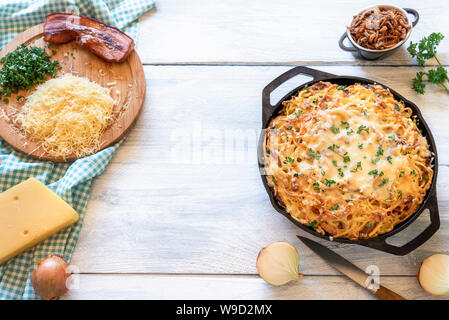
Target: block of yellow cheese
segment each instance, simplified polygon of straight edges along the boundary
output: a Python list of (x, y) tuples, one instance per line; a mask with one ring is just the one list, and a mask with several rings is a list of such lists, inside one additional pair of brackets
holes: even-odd
[(8, 260), (52, 235), (77, 221), (79, 217), (76, 211), (69, 205), (49, 189), (45, 185), (34, 178), (30, 178), (0, 194), (0, 265)]

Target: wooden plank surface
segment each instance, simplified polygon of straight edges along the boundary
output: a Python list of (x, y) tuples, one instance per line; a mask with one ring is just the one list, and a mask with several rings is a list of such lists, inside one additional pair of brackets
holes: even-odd
[[(411, 80), (419, 69), (406, 51), (409, 41), (393, 55), (378, 61), (361, 60), (338, 47), (338, 40), (354, 13), (373, 3), (369, 1), (297, 1), (281, 0), (217, 1), (201, 0), (183, 1), (165, 0), (157, 3), (157, 8), (141, 20), (137, 50), (144, 64), (148, 90), (142, 116), (103, 174), (94, 181), (85, 222), (71, 262), (81, 271), (79, 289), (72, 290), (66, 299), (340, 299), (372, 299), (371, 295), (340, 275), (298, 241), (295, 234), (305, 234), (272, 208), (261, 182), (256, 163), (256, 145), (261, 123), (261, 91), (267, 83), (294, 65), (303, 64), (328, 72), (370, 78), (390, 86), (419, 106), (435, 137), (440, 159), (438, 188), (441, 228), (431, 240), (407, 256), (399, 257), (362, 247), (321, 241), (362, 268), (375, 264), (379, 267), (383, 284), (410, 299), (433, 299), (419, 288), (415, 276), (422, 259), (434, 253), (449, 253), (449, 127), (446, 123), (447, 94), (431, 86), (424, 97), (411, 90)], [(300, 269), (306, 276), (304, 280), (280, 287), (269, 286), (256, 275), (255, 261), (259, 250), (267, 244), (279, 240), (291, 241), (300, 251)], [(409, 39), (415, 42), (429, 33), (448, 30), (449, 2), (441, 0), (432, 2), (398, 0), (393, 4), (418, 10), (421, 18)], [(423, 229), (429, 221), (424, 213), (416, 222), (393, 239), (394, 244), (402, 243)], [(273, 102), (306, 78), (298, 77), (273, 94)], [(438, 48), (440, 61), (449, 65), (449, 42), (446, 38)]]
[[(266, 283), (257, 276), (244, 275), (240, 276), (224, 276), (154, 275), (88, 275), (82, 274), (77, 281), (77, 288), (73, 289), (62, 299), (168, 299), (191, 300), (195, 299), (214, 300), (223, 300), (246, 299), (254, 300), (279, 299), (287, 300), (300, 299), (316, 299), (337, 300), (348, 299), (361, 300), (376, 299), (369, 292), (343, 276), (328, 276), (324, 277), (310, 276), (283, 286), (275, 287)], [(444, 299), (444, 297), (433, 297), (421, 290), (417, 281), (414, 277), (382, 277), (380, 283), (409, 299)]]
[[(405, 50), (411, 40), (415, 42), (433, 32), (448, 32), (449, 1), (440, 0), (435, 1), (401, 0), (394, 1), (394, 5), (416, 9), (421, 16), (420, 20), (406, 44), (389, 57), (378, 61), (368, 61), (356, 59), (351, 53), (341, 50), (338, 45), (338, 40), (354, 15), (364, 8), (377, 3), (369, 0), (351, 1), (331, 1), (251, 0), (243, 2), (238, 0), (214, 1), (204, 0), (179, 1), (175, 0), (166, 0), (157, 2), (157, 9), (153, 11), (142, 20), (138, 45), (139, 53), (144, 63), (178, 63), (261, 64), (289, 64), (293, 63), (370, 65), (374, 64), (395, 65), (417, 65)], [(437, 52), (444, 53), (449, 52), (449, 40), (445, 39), (441, 44)], [(445, 64), (449, 64), (449, 56), (443, 53), (440, 60)]]
[[(300, 264), (303, 272), (310, 275), (333, 275), (338, 274), (301, 244), (295, 235), (304, 233), (273, 209), (261, 182), (256, 162), (256, 137), (261, 126), (261, 90), (270, 80), (290, 68), (285, 67), (197, 66), (146, 66), (148, 96), (141, 117), (103, 175), (95, 180), (84, 225), (71, 262), (84, 273), (165, 273), (256, 274), (255, 261), (259, 250), (270, 242), (284, 240), (292, 242), (301, 252)], [(446, 148), (449, 134), (445, 121), (447, 95), (431, 88), (426, 96), (419, 96), (410, 89), (410, 79), (416, 69), (408, 67), (368, 67), (331, 66), (319, 68), (326, 72), (363, 76), (384, 82), (418, 104), (435, 135), (440, 156), (438, 192), (442, 226), (436, 235), (420, 248), (405, 257), (398, 257), (363, 247), (323, 242), (364, 269), (375, 262), (382, 275), (415, 275), (422, 259), (435, 252), (447, 253), (449, 206), (449, 153)], [(250, 141), (230, 148), (226, 146), (226, 132), (246, 134)], [(403, 241), (423, 229), (428, 220), (423, 218), (418, 221), (415, 230), (411, 227), (398, 235), (397, 241)], [(191, 156), (180, 151), (179, 144), (184, 138)], [(296, 86), (305, 79), (297, 79), (292, 86)]]

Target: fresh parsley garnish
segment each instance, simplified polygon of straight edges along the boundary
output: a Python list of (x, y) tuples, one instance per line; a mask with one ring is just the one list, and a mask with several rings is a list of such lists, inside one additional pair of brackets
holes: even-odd
[(295, 160), (293, 158), (289, 157), (288, 157), (282, 162), (287, 163), (293, 163)]
[(339, 209), (339, 205), (337, 204), (334, 205), (329, 208), (330, 211), (334, 211)]
[(45, 51), (45, 49), (37, 47), (28, 47), (22, 44), (15, 50), (9, 53), (0, 60), (3, 65), (0, 71), (0, 96), (9, 97), (12, 93), (16, 93), (20, 90), (30, 90), (35, 84), (42, 83), (46, 80), (47, 75), (54, 77), (61, 68), (57, 60), (50, 61), (50, 57)]
[(381, 159), (377, 157), (377, 158), (372, 159), (371, 161), (373, 164), (377, 164), (377, 162)]
[(275, 185), (277, 186), (278, 184), (276, 179), (273, 175), (272, 178), (272, 180)]
[(400, 177), (401, 177), (406, 173), (404, 171), (400, 171), (399, 176)]
[(426, 37), (422, 38), (419, 43), (415, 43), (411, 42), (407, 50), (411, 55), (417, 59), (418, 63), (422, 66), (424, 66), (425, 62), (430, 59), (435, 57), (436, 53), (436, 47), (439, 45), (440, 41), (444, 39), (444, 36), (440, 33), (435, 33), (435, 32)]
[(395, 141), (396, 140), (396, 136), (395, 135), (392, 135), (388, 136), (388, 139), (391, 141)]
[(357, 134), (361, 134), (362, 131), (366, 131), (369, 135), (369, 127), (365, 126), (366, 125), (363, 125), (359, 126), (359, 127), (357, 131)]
[(386, 178), (382, 180), (381, 184), (379, 184), (379, 187), (381, 187), (385, 185), (387, 182), (388, 184), (389, 179), (387, 178)]
[(378, 148), (376, 155), (378, 157), (382, 156), (384, 154), (384, 150), (383, 150), (381, 145), (379, 145)]
[(337, 182), (334, 180), (328, 180), (326, 177), (325, 180), (324, 184), (328, 187), (329, 187)]
[(316, 158), (314, 159), (319, 160), (321, 156), (320, 153), (321, 152), (316, 152), (312, 149), (310, 148), (308, 149), (310, 158)]
[(316, 230), (318, 226), (317, 225), (318, 221), (316, 220), (314, 220), (307, 225), (307, 226), (313, 228), (315, 230)]
[(335, 149), (340, 147), (340, 146), (333, 144), (332, 146), (328, 146), (328, 149), (334, 152), (335, 152)]
[(372, 171), (368, 172), (368, 175), (372, 175), (377, 176), (378, 174), (378, 170), (377, 169), (373, 169), (375, 170), (370, 170)]
[(341, 168), (338, 168), (338, 174), (342, 177), (344, 177), (344, 174)]
[(317, 182), (313, 185), (316, 186), (314, 188), (315, 190), (319, 190), (319, 182)]
[(398, 194), (398, 199), (402, 199), (402, 194), (403, 194), (401, 189), (400, 191), (399, 189)]
[(357, 165), (353, 170), (352, 168), (351, 172), (355, 172), (354, 173), (358, 171), (358, 170), (362, 171), (362, 168), (360, 160), (358, 163), (357, 161)]
[[(436, 48), (444, 37), (441, 33), (435, 33), (435, 32), (426, 37), (422, 38), (418, 43), (411, 42), (407, 50), (412, 56), (416, 58), (420, 66), (424, 67), (426, 61), (432, 58), (439, 64), (436, 68), (431, 69), (426, 72), (422, 71), (417, 72), (416, 76), (412, 81), (412, 88), (417, 92), (421, 94), (425, 93), (426, 82), (434, 83), (440, 86), (449, 94), (449, 89), (446, 84), (449, 80), (448, 73), (447, 71), (440, 62), (436, 55)], [(424, 79), (425, 76), (428, 79)]]
[(424, 80), (423, 79), (425, 72), (420, 72), (422, 71), (418, 72), (417, 71), (416, 77), (412, 79), (412, 87), (416, 92), (420, 94), (424, 94), (426, 85)]
[(363, 143), (359, 143), (358, 146), (359, 149), (363, 149)]
[(340, 147), (339, 145), (332, 144), (334, 145), (328, 146), (328, 149), (334, 152), (338, 155), (342, 157), (344, 162), (345, 163), (350, 162), (350, 158), (347, 154), (349, 153), (347, 152), (346, 152), (342, 155), (341, 155), (338, 153), (336, 151), (337, 148), (341, 148)]
[(333, 165), (337, 167), (338, 165), (336, 160), (332, 160)]
[(349, 129), (350, 126), (348, 122), (344, 122), (342, 121), (340, 125), (342, 127), (346, 129)]
[(345, 87), (345, 85), (339, 85), (338, 87), (337, 85), (337, 90), (343, 90)]
[(297, 117), (299, 117), (302, 113), (303, 111), (299, 109), (296, 109), (294, 113), (292, 114), (295, 115)]
[(336, 134), (340, 132), (340, 129), (338, 127), (332, 126), (331, 128), (332, 132)]
[(391, 156), (387, 156), (387, 160), (391, 165), (392, 163), (392, 157)]

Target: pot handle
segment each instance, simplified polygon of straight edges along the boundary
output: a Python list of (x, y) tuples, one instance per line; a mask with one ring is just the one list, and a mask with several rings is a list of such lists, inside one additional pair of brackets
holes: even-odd
[(297, 75), (302, 74), (307, 75), (312, 77), (314, 81), (322, 80), (326, 78), (335, 77), (335, 75), (317, 70), (301, 66), (295, 67), (282, 74), (269, 83), (262, 91), (262, 118), (263, 128), (265, 128), (267, 122), (272, 115), (274, 106), (271, 104), (270, 99), (271, 93), (282, 84)]
[(439, 229), (440, 225), (439, 212), (436, 194), (436, 185), (434, 190), (430, 196), (428, 203), (426, 207), (430, 212), (430, 225), (424, 230), (416, 237), (407, 243), (400, 247), (389, 244), (386, 242), (386, 238), (376, 240), (374, 239), (365, 243), (358, 243), (364, 246), (369, 247), (383, 251), (389, 253), (396, 255), (402, 256), (407, 254), (411, 252), (420, 246), (430, 238), (432, 237), (435, 232)]
[(346, 32), (340, 37), (339, 41), (339, 45), (342, 50), (352, 52), (358, 52), (359, 50), (357, 48), (353, 47), (349, 47), (344, 45), (344, 41), (346, 37), (347, 39), (347, 32)]
[(417, 24), (419, 20), (419, 14), (415, 9), (409, 8), (403, 8), (406, 12), (414, 16), (414, 22), (413, 20), (412, 25), (413, 27)]

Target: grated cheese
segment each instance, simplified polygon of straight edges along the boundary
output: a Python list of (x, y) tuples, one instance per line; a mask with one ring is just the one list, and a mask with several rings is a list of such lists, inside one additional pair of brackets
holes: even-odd
[(101, 135), (110, 124), (112, 120), (114, 102), (110, 94), (110, 90), (86, 79), (68, 74), (66, 74), (58, 78), (52, 79), (39, 86), (35, 92), (29, 96), (17, 118), (26, 137), (32, 141), (40, 144), (44, 151), (53, 156), (64, 159), (73, 155), (79, 157), (94, 153), (99, 149)]

